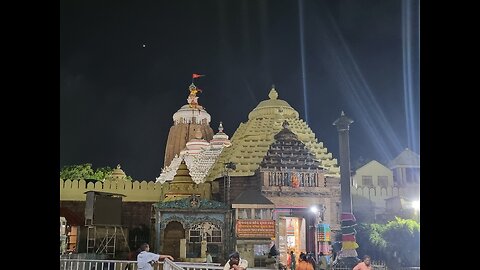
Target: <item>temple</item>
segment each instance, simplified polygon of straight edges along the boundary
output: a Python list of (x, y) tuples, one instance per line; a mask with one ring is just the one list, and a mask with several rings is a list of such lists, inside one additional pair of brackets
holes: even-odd
[[(219, 121), (217, 133), (210, 127), (211, 117), (198, 101), (198, 94), (203, 92), (192, 83), (189, 87), (189, 93), (186, 104), (173, 114), (173, 123), (169, 131), (165, 151), (164, 165), (159, 164), (158, 176), (154, 181), (129, 180), (119, 165), (107, 179), (99, 181), (60, 179), (60, 201), (61, 213), (72, 228), (70, 238), (79, 253), (89, 253), (88, 231), (95, 223), (87, 225), (84, 217), (87, 207), (85, 194), (90, 191), (119, 194), (121, 198), (122, 227), (125, 232), (125, 243), (120, 241), (114, 258), (125, 258), (128, 251), (136, 249), (143, 242), (150, 242), (151, 250), (163, 254), (172, 254), (178, 260), (203, 262), (207, 248), (215, 262), (224, 263), (231, 250), (237, 250), (249, 263), (249, 267), (264, 267), (270, 249), (274, 244), (280, 253), (279, 260), (286, 265), (287, 252), (330, 253), (334, 241), (342, 235), (341, 226), (342, 204), (341, 200), (340, 168), (337, 161), (313, 132), (305, 121), (299, 118), (299, 113), (284, 100), (280, 99), (275, 87), (271, 88), (266, 99), (260, 102), (248, 115), (246, 122), (241, 122), (231, 138), (224, 132), (224, 123)], [(378, 206), (398, 195), (406, 195), (408, 190), (418, 191), (419, 173), (418, 155), (407, 151), (389, 164), (392, 173), (383, 172), (389, 168), (372, 163), (364, 170), (359, 170), (352, 187), (354, 207), (356, 201), (361, 201), (378, 199)], [(379, 193), (372, 197), (370, 193), (364, 193), (364, 188), (371, 189), (365, 174), (371, 174), (367, 168), (380, 170), (378, 181)], [(395, 193), (383, 192), (383, 185), (395, 186)], [(371, 203), (357, 209), (369, 211)], [(381, 214), (377, 207), (377, 217)]]

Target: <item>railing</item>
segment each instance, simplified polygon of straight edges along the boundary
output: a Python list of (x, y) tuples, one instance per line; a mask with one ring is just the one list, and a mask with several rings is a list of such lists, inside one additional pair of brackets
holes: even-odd
[(218, 263), (200, 263), (180, 262), (174, 262), (166, 258), (163, 266), (163, 270), (203, 270), (201, 269), (210, 270), (221, 270), (224, 268)]
[[(119, 260), (89, 259), (84, 259), (60, 258), (60, 270), (138, 270), (137, 261)], [(165, 261), (157, 263), (153, 265), (154, 270), (223, 270), (223, 266), (218, 263), (201, 263), (179, 262), (175, 262), (165, 258)], [(420, 267), (403, 267), (396, 269), (387, 268), (387, 266), (383, 264), (372, 264), (372, 269), (377, 270), (420, 270)], [(341, 267), (332, 267), (331, 270), (350, 270), (353, 268)], [(258, 268), (248, 267), (248, 270), (264, 270), (269, 268)]]
[[(119, 260), (88, 259), (82, 259), (60, 258), (60, 270), (138, 270), (137, 261)], [(224, 268), (218, 263), (200, 263), (178, 262), (173, 262), (169, 259), (165, 259), (165, 262), (160, 262), (153, 265), (154, 270), (158, 270), (162, 268), (163, 264), (163, 270), (209, 270), (220, 270)]]
[[(372, 263), (372, 269), (375, 270), (420, 270), (420, 267), (409, 267), (393, 268), (389, 268), (385, 265), (373, 265)], [(352, 270), (352, 267), (334, 267), (332, 268), (329, 269), (336, 270)]]
[[(138, 269), (136, 261), (118, 260), (109, 260), (87, 259), (60, 259), (60, 270), (136, 270)], [(155, 266), (154, 269), (159, 270), (158, 266)]]

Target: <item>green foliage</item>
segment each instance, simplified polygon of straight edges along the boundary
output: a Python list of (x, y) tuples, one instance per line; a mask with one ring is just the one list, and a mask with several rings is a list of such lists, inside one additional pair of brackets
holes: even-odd
[(356, 239), (359, 246), (357, 250), (360, 257), (366, 254), (370, 255), (373, 259), (386, 261), (389, 266), (395, 268), (402, 266), (418, 266), (420, 263), (420, 225), (417, 221), (410, 219), (404, 219), (395, 217), (395, 220), (390, 221), (386, 224), (358, 224)]
[(92, 178), (93, 179), (101, 180), (102, 181), (112, 174), (113, 170), (113, 169), (108, 166), (104, 167), (97, 168), (97, 169), (93, 175)]
[(357, 233), (356, 236), (356, 240), (360, 247), (357, 250), (360, 258), (367, 254), (376, 259), (383, 258), (386, 248), (387, 243), (385, 241), (382, 236), (384, 229), (384, 225), (378, 224), (359, 224), (356, 228)]
[(91, 178), (94, 174), (94, 172), (92, 168), (92, 164), (88, 163), (84, 164), (78, 165), (72, 165), (64, 166), (60, 171), (60, 178), (64, 180), (74, 180), (87, 179)]
[(385, 230), (384, 226), (380, 224), (371, 224), (370, 227), (370, 232), (369, 239), (370, 243), (378, 249), (382, 251), (384, 251), (387, 246), (387, 242), (385, 240), (382, 236)]
[[(111, 175), (114, 170), (108, 166), (104, 167), (97, 168), (96, 170), (93, 170), (92, 165), (93, 164), (87, 163), (79, 165), (72, 165), (64, 166), (60, 171), (60, 178), (64, 180), (74, 180), (87, 179), (92, 180), (103, 181)], [(128, 176), (127, 175), (126, 180), (132, 181), (132, 177)]]
[(387, 247), (387, 254), (391, 254), (400, 265), (410, 266), (419, 265), (420, 261), (420, 224), (414, 220), (410, 219), (402, 219), (395, 216), (395, 220), (388, 222), (383, 233), (383, 237), (388, 244)]

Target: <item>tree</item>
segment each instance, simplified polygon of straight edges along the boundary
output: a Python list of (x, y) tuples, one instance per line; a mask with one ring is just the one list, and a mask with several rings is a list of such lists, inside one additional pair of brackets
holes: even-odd
[(76, 180), (93, 178), (94, 172), (92, 168), (92, 164), (88, 163), (84, 163), (86, 164), (76, 165), (72, 165), (64, 166), (60, 171), (60, 178), (64, 180)]
[(356, 230), (357, 232), (356, 236), (356, 240), (359, 245), (357, 251), (361, 259), (365, 255), (370, 255), (372, 258), (384, 260), (387, 244), (382, 235), (385, 229), (385, 225), (379, 224), (366, 224), (362, 223), (357, 226)]
[(96, 169), (95, 173), (93, 174), (92, 178), (95, 179), (103, 181), (104, 180), (113, 173), (113, 169), (108, 166), (105, 167), (101, 167)]
[(395, 269), (401, 266), (418, 266), (420, 263), (420, 225), (416, 220), (408, 219), (396, 218), (386, 224), (358, 224), (357, 229), (356, 240), (359, 245), (357, 251), (360, 257), (366, 254), (370, 255), (373, 259), (384, 260), (388, 266)]
[(387, 243), (387, 255), (389, 255), (392, 265), (397, 263), (402, 266), (416, 266), (420, 264), (420, 224), (414, 220), (395, 217), (395, 220), (388, 222), (383, 233), (383, 238)]
[[(91, 163), (86, 163), (79, 165), (72, 165), (64, 166), (60, 171), (60, 178), (64, 180), (77, 180), (84, 179), (101, 181), (103, 182), (106, 178), (112, 174), (113, 169), (108, 166), (98, 168), (94, 171)], [(132, 180), (131, 176), (127, 176), (125, 180)]]

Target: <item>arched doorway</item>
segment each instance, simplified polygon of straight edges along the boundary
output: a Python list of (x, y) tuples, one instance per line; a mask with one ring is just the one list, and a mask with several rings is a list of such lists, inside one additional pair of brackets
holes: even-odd
[(185, 239), (185, 231), (182, 224), (176, 221), (170, 221), (167, 225), (164, 231), (164, 240), (162, 246), (163, 251), (161, 251), (161, 254), (165, 254), (172, 255), (176, 259), (180, 257), (180, 239)]

